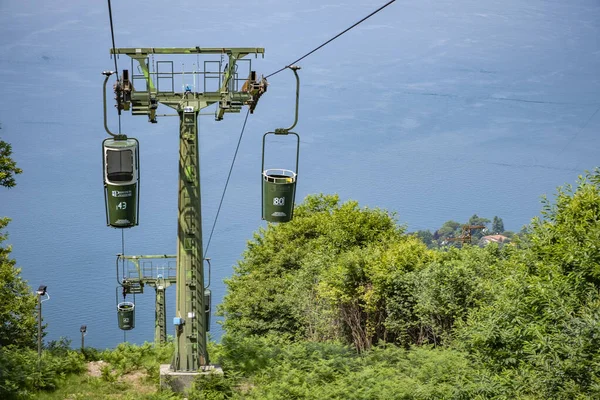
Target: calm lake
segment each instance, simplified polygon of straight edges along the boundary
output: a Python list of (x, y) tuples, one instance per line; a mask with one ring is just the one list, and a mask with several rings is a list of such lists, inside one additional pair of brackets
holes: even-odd
[[(384, 208), (397, 213), (398, 222), (411, 231), (437, 228), (446, 220), (466, 222), (471, 215), (503, 218), (506, 229), (517, 231), (540, 212), (540, 195), (552, 196), (557, 186), (576, 182), (577, 176), (598, 166), (600, 115), (600, 6), (597, 1), (467, 2), (425, 2), (393, 6), (363, 28), (350, 32), (302, 63), (300, 117), (296, 130), (301, 136), (297, 202), (312, 193), (338, 193), (342, 200), (358, 200), (361, 206)], [(117, 327), (115, 255), (121, 252), (121, 231), (105, 227), (101, 156), (101, 143), (104, 136), (102, 106), (102, 70), (115, 68), (108, 54), (110, 43), (105, 4), (84, 5), (74, 1), (55, 6), (34, 1), (35, 7), (8, 0), (0, 4), (0, 138), (13, 144), (13, 156), (24, 171), (14, 189), (0, 189), (0, 215), (13, 218), (7, 230), (14, 257), (33, 289), (44, 283), (51, 297), (42, 307), (48, 341), (70, 336), (78, 346), (80, 325), (87, 324), (86, 345), (102, 348), (112, 347), (124, 340), (137, 343), (154, 340), (154, 290), (136, 296), (136, 328), (125, 335)], [(123, 4), (117, 26), (117, 46), (195, 46), (206, 28), (214, 33), (202, 45), (265, 46), (265, 59), (252, 60), (254, 69), (266, 75), (300, 56), (379, 6), (371, 2), (316, 12), (322, 2), (312, 1), (289, 3), (314, 25), (299, 24), (299, 16), (285, 17), (284, 10), (266, 10), (265, 26), (236, 25), (237, 30), (223, 29), (216, 14), (203, 26), (180, 10), (164, 10), (161, 19), (144, 19), (145, 12)], [(261, 140), (265, 132), (292, 124), (295, 80), (288, 70), (269, 79), (270, 85), (247, 125), (207, 257), (212, 258), (213, 313), (227, 291), (222, 279), (228, 278), (253, 234), (262, 226), (260, 206)], [(122, 132), (139, 139), (141, 152), (140, 225), (123, 233), (126, 255), (176, 253), (178, 119), (162, 117), (157, 125), (125, 112), (121, 118)], [(205, 245), (215, 217), (246, 112), (228, 115), (218, 123), (210, 115), (199, 118), (203, 224)], [(274, 142), (275, 162), (291, 166), (289, 142)], [(148, 22), (181, 21), (182, 31), (148, 30)], [(256, 12), (249, 4), (237, 7), (230, 17), (239, 22)], [(173, 333), (174, 287), (170, 287), (167, 299), (169, 333)], [(119, 122), (110, 102), (109, 126), (116, 131)], [(210, 333), (217, 341), (222, 333), (214, 315)], [(119, 57), (119, 68), (130, 68), (128, 57)], [(281, 37), (291, 27), (303, 33)], [(161, 3), (151, 1), (145, 9), (156, 9)], [(125, 22), (127, 11), (137, 17)]]

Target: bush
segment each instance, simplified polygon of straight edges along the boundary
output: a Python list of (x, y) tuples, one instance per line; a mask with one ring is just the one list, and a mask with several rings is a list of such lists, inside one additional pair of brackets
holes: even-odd
[[(466, 353), (448, 349), (435, 349), (424, 347), (406, 350), (393, 345), (378, 346), (359, 354), (348, 346), (334, 343), (321, 343), (301, 341), (286, 342), (272, 336), (264, 337), (245, 337), (239, 341), (231, 338), (224, 342), (223, 361), (226, 373), (240, 373), (234, 381), (226, 375), (226, 381), (214, 381), (220, 385), (225, 385), (223, 393), (227, 397), (211, 397), (217, 398), (272, 399), (449, 399), (492, 398), (497, 392), (497, 387), (479, 370), (486, 371), (483, 367), (469, 358)], [(249, 368), (247, 360), (260, 360)], [(209, 393), (220, 392), (214, 385)], [(234, 392), (229, 392), (233, 384)]]
[(40, 390), (55, 390), (58, 385), (68, 374), (79, 373), (85, 370), (85, 366), (83, 356), (77, 352), (70, 350), (61, 351), (56, 354), (50, 351), (44, 351), (40, 360), (36, 351), (12, 346), (0, 347), (0, 399), (13, 399), (30, 398), (32, 394)]
[(123, 374), (140, 369), (155, 370), (154, 366), (170, 362), (170, 359), (173, 353), (173, 344), (169, 343), (162, 345), (156, 345), (147, 342), (140, 346), (134, 345), (127, 343), (120, 343), (115, 349), (103, 351), (100, 355), (101, 359), (111, 364), (112, 368)]
[[(359, 208), (357, 203), (351, 200), (340, 205), (338, 196), (307, 196), (303, 203), (296, 208), (294, 218), (290, 223), (276, 225), (270, 224), (267, 229), (261, 229), (248, 244), (244, 257), (234, 269), (234, 275), (226, 281), (229, 290), (218, 311), (225, 316), (224, 328), (231, 334), (261, 335), (275, 332), (299, 339), (314, 338), (339, 339), (340, 329), (336, 329), (340, 322), (339, 310), (329, 302), (329, 298), (323, 296), (316, 288), (323, 273), (336, 264), (337, 257), (345, 253), (357, 252), (374, 244), (399, 238), (404, 228), (396, 226), (393, 214), (377, 209)], [(349, 281), (348, 285), (360, 285), (361, 282)], [(348, 275), (350, 279), (361, 277)]]
[(457, 345), (479, 358), (495, 375), (497, 381), (507, 392), (517, 396), (529, 396), (533, 398), (578, 398), (582, 396), (596, 398), (600, 396), (600, 318), (599, 270), (600, 258), (600, 176), (599, 170), (580, 179), (577, 188), (559, 189), (555, 206), (545, 201), (542, 219), (535, 218), (528, 230), (520, 250), (514, 252), (506, 262), (505, 276), (489, 281), (489, 301), (480, 307), (471, 309), (465, 323), (459, 327)]
[(191, 389), (187, 394), (187, 398), (190, 400), (222, 400), (231, 398), (234, 393), (234, 389), (235, 385), (233, 380), (228, 378), (222, 374), (218, 373), (211, 373), (207, 375), (199, 375), (194, 381)]

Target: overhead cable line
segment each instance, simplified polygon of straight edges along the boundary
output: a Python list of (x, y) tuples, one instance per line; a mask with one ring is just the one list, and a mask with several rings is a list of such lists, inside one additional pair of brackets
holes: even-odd
[[(111, 34), (113, 52), (113, 56), (116, 76), (118, 83), (119, 79), (119, 75), (117, 61), (116, 45), (115, 44), (114, 30), (112, 14), (111, 0), (107, 0), (108, 4), (109, 18)], [(124, 229), (121, 229), (122, 236), (121, 239), (122, 245), (122, 249), (121, 254), (125, 255), (125, 246)], [(118, 133), (121, 134), (121, 111), (119, 108), (118, 113)], [(126, 339), (125, 332), (124, 333), (124, 340)], [(123, 268), (125, 261), (123, 259)]]
[(235, 162), (242, 139), (249, 114), (249, 110), (248, 108), (237, 145), (230, 168), (228, 176), (226, 180), (225, 186), (221, 197), (219, 205), (212, 228), (209, 237), (206, 248), (204, 251), (204, 257), (206, 257), (211, 241), (212, 237), (219, 215), (223, 202)]
[[(109, 17), (111, 33), (113, 53), (114, 62), (117, 81), (119, 81), (119, 75), (117, 63), (117, 56), (115, 42), (113, 22), (112, 13), (111, 2), (112, 1), (108, 0), (108, 5)], [(118, 129), (119, 127), (118, 133), (121, 134), (121, 111), (119, 108), (118, 113)]]
[(117, 81), (119, 78), (119, 74), (117, 64), (117, 55), (115, 49), (116, 49), (115, 42), (114, 31), (112, 13), (111, 2), (112, 1), (108, 0), (108, 5), (109, 17), (111, 33), (113, 52), (114, 61), (116, 76), (117, 74)]
[(396, 1), (397, 0), (392, 0), (387, 3), (371, 13), (354, 24), (314, 49), (296, 60), (276, 71), (266, 76), (268, 78), (280, 72), (302, 60), (331, 42), (358, 25)]
[(594, 117), (600, 110), (599, 106), (592, 114), (571, 139), (569, 140), (558, 154), (559, 155), (561, 155), (566, 149), (579, 135), (588, 125)]

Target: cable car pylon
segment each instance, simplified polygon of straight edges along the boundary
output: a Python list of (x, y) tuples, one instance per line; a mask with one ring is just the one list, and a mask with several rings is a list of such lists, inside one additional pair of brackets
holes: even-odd
[[(265, 77), (258, 78), (254, 71), (250, 71), (247, 79), (238, 78), (237, 61), (248, 55), (264, 55), (264, 48), (151, 48), (114, 48), (110, 50), (112, 56), (126, 55), (132, 59), (132, 73), (130, 81), (128, 71), (124, 70), (120, 80), (115, 87), (118, 110), (131, 110), (133, 115), (146, 115), (150, 123), (156, 123), (158, 105), (162, 104), (175, 110), (179, 119), (179, 160), (178, 215), (176, 269), (176, 308), (173, 322), (175, 330), (175, 351), (170, 365), (160, 366), (161, 385), (168, 386), (177, 391), (183, 391), (191, 384), (194, 374), (215, 370), (214, 366), (210, 365), (207, 347), (207, 333), (209, 321), (206, 311), (210, 304), (209, 292), (204, 282), (202, 234), (198, 118), (200, 110), (213, 104), (218, 104), (215, 116), (216, 121), (223, 119), (225, 113), (240, 112), (244, 104), (253, 112), (261, 95), (266, 92), (267, 84)], [(223, 69), (223, 61), (205, 61), (204, 71), (173, 72), (173, 61), (154, 61), (155, 55), (215, 55), (227, 58), (227, 63)], [(181, 92), (175, 89), (175, 76), (185, 80), (186, 75), (194, 77), (194, 87), (184, 82)], [(207, 83), (218, 82), (217, 91), (207, 91)], [(199, 85), (204, 81), (203, 91), (196, 88), (196, 74)], [(239, 81), (245, 81), (240, 89)], [(134, 70), (133, 63), (138, 64)]]
[[(298, 120), (299, 98), (299, 89), (300, 85), (297, 70), (301, 68), (298, 66), (288, 66), (294, 73), (296, 80), (295, 116), (293, 124), (288, 128), (279, 128), (272, 132), (268, 132), (264, 134), (262, 143), (261, 186), (262, 219), (271, 222), (288, 222), (293, 218), (296, 190), (299, 156), (300, 139), (298, 134), (290, 131), (296, 126)], [(296, 136), (296, 157), (294, 170), (279, 168), (273, 168), (265, 169), (265, 148), (266, 140), (268, 135), (287, 135), (291, 134)]]

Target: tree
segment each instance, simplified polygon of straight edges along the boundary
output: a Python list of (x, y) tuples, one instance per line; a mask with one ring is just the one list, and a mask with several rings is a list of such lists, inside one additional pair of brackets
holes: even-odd
[(458, 222), (452, 220), (446, 221), (436, 232), (437, 237), (438, 235), (438, 240), (442, 241), (447, 238), (456, 237), (460, 236), (461, 232), (461, 227), (462, 225)]
[(416, 232), (415, 231), (415, 236), (421, 239), (428, 247), (432, 247), (435, 239), (433, 234), (428, 230), (420, 230)]
[(373, 326), (384, 317), (379, 307), (381, 294), (390, 276), (383, 270), (402, 263), (381, 263), (382, 256), (392, 259), (413, 260), (409, 254), (392, 255), (389, 244), (401, 241), (406, 241), (405, 251), (412, 246), (425, 252), (425, 247), (417, 238), (403, 236), (404, 227), (397, 227), (393, 214), (377, 209), (359, 208), (358, 203), (352, 200), (341, 204), (337, 196), (308, 196), (303, 203), (295, 208), (293, 221), (283, 224), (269, 224), (266, 229), (261, 229), (248, 244), (243, 258), (234, 269), (234, 275), (226, 281), (229, 290), (219, 310), (225, 317), (224, 326), (228, 333), (245, 335), (274, 333), (313, 340), (346, 339), (350, 342), (359, 340), (362, 347), (368, 346), (377, 332), (366, 332), (367, 325)]
[[(486, 218), (480, 217), (475, 213), (468, 221), (468, 225), (475, 226), (487, 226), (491, 221)], [(477, 243), (485, 234), (484, 229), (476, 229), (471, 231), (472, 238), (470, 243)]]
[(10, 220), (7, 218), (0, 218), (0, 347), (12, 344), (21, 347), (35, 347), (36, 343), (37, 327), (36, 316), (35, 312), (37, 303), (35, 295), (31, 292), (27, 282), (22, 279), (20, 275), (20, 269), (15, 267), (15, 260), (10, 258), (11, 246), (2, 246), (8, 235), (2, 231), (7, 225)]
[(488, 300), (479, 307), (470, 310), (466, 321), (458, 331), (456, 344), (475, 355), (513, 387), (523, 391), (520, 396), (509, 396), (515, 398), (599, 398), (600, 392), (597, 379), (600, 373), (600, 251), (600, 169), (579, 178), (576, 188), (569, 185), (559, 188), (554, 204), (544, 198), (541, 218), (535, 217), (517, 247), (506, 246), (503, 250), (508, 257), (502, 262), (504, 275), (500, 274), (485, 285)]
[[(20, 276), (20, 269), (15, 267), (15, 260), (10, 258), (11, 246), (3, 247), (3, 243), (7, 238), (7, 234), (2, 231), (9, 224), (10, 218), (0, 218), (0, 348), (11, 344), (26, 347), (34, 347), (36, 342), (36, 320), (35, 316), (36, 302), (36, 297), (31, 293), (28, 285)], [(16, 185), (13, 174), (18, 174), (22, 172), (11, 157), (12, 152), (10, 144), (0, 140), (0, 185), (10, 188)]]
[(570, 185), (558, 188), (554, 205), (547, 198), (543, 199), (542, 218), (534, 218), (530, 228), (530, 237), (534, 250), (547, 262), (558, 263), (565, 274), (571, 273), (581, 275), (589, 282), (600, 287), (600, 248), (598, 244), (600, 240), (600, 168), (596, 168), (595, 173), (588, 173), (584, 176), (580, 176), (575, 189)]
[(490, 220), (486, 218), (480, 217), (476, 214), (473, 214), (473, 216), (471, 216), (468, 222), (469, 225), (482, 225), (486, 226), (491, 222)]
[(12, 148), (10, 144), (0, 139), (0, 185), (9, 188), (13, 187), (17, 184), (13, 175), (22, 173), (22, 170), (16, 166), (16, 162), (12, 158)]
[[(408, 278), (410, 274), (423, 268), (430, 260), (432, 254), (420, 240), (412, 235), (407, 235), (372, 243), (365, 248), (355, 248), (343, 253), (322, 273), (318, 287), (319, 296), (332, 305), (344, 329), (345, 339), (352, 343), (358, 351), (367, 350), (380, 341), (409, 344), (412, 317), (411, 300), (414, 288)], [(390, 315), (393, 308), (395, 315)]]
[(494, 216), (491, 230), (493, 234), (501, 234), (505, 231), (503, 222), (502, 218), (500, 218), (496, 216)]

